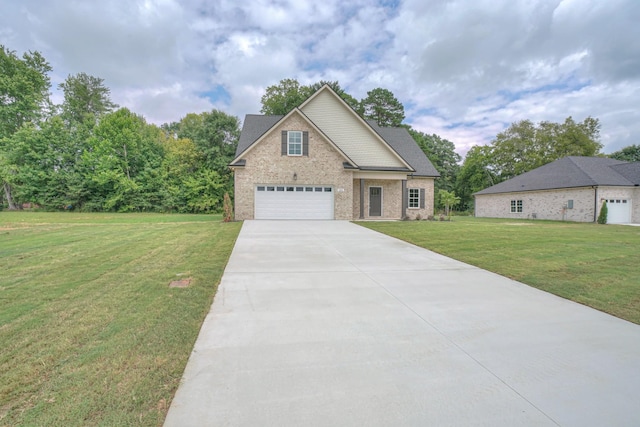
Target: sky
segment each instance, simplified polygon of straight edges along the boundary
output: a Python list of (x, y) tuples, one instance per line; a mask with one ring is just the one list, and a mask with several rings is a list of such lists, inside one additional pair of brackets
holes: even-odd
[(247, 0), (0, 0), (0, 43), (21, 55), (25, 51), (40, 51), (51, 65), (52, 99), (61, 104), (62, 95), (57, 86), (69, 76), (83, 72), (102, 79), (111, 92), (112, 101), (145, 117), (148, 122), (160, 124), (179, 120), (187, 114), (217, 109), (243, 120), (245, 115), (259, 113), (264, 89), (286, 78), (297, 79), (302, 85), (321, 81), (338, 81), (345, 91), (359, 100), (377, 86), (390, 90), (405, 107), (406, 122), (419, 131), (440, 136), (453, 142), (462, 156), (471, 146), (488, 144), (511, 124), (521, 120), (563, 122), (569, 115), (579, 122), (589, 116), (599, 119), (604, 154), (640, 142), (640, 0)]

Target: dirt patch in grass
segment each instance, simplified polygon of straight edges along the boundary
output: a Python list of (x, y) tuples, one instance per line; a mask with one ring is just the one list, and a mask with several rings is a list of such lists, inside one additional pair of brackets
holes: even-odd
[(190, 278), (186, 278), (180, 280), (172, 281), (169, 285), (170, 288), (184, 288), (188, 287), (191, 283), (192, 279)]

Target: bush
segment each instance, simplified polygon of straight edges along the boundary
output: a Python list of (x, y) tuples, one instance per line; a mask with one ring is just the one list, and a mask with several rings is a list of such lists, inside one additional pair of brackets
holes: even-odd
[(224, 193), (223, 204), (223, 218), (224, 222), (229, 222), (233, 220), (233, 206), (231, 202), (230, 197), (228, 193)]
[(597, 223), (600, 224), (606, 224), (607, 222), (608, 211), (607, 204), (606, 200), (604, 201), (597, 219)]

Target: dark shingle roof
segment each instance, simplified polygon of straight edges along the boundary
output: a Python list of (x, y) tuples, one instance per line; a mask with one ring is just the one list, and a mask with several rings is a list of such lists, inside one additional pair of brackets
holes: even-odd
[[(424, 153), (419, 147), (405, 128), (392, 128), (380, 127), (374, 122), (369, 121), (369, 125), (406, 161), (415, 171), (412, 175), (419, 176), (438, 177), (440, 175)], [(236, 152), (236, 158), (246, 150), (258, 139), (285, 116), (270, 116), (250, 114), (245, 117)]]
[(635, 162), (634, 163), (630, 163), (615, 165), (611, 167), (621, 175), (637, 186), (640, 186), (640, 162)]
[(420, 148), (405, 128), (399, 127), (380, 127), (373, 121), (367, 121), (372, 128), (415, 170), (413, 175), (418, 176), (439, 177), (440, 175), (426, 155)]
[(636, 184), (629, 178), (636, 169), (630, 168), (628, 177), (616, 170), (622, 166), (626, 168), (629, 163), (609, 158), (569, 156), (565, 157), (503, 182), (475, 193), (477, 195), (529, 191), (595, 186), (632, 186)]
[(236, 152), (236, 157), (242, 153), (254, 142), (278, 122), (284, 116), (278, 115), (261, 115), (249, 114), (245, 117)]

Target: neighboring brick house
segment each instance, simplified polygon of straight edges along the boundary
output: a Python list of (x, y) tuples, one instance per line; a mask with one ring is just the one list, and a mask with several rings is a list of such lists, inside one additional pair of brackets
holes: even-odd
[(284, 116), (246, 115), (235, 158), (230, 165), (234, 173), (235, 195), (235, 216), (236, 220), (257, 219), (334, 219), (338, 220), (424, 218), (433, 214), (434, 180), (439, 174), (405, 128), (384, 128), (363, 119), (326, 84), (302, 104)]
[(475, 213), (477, 217), (520, 218), (577, 221), (581, 222), (595, 222), (605, 199), (608, 207), (608, 223), (640, 223), (640, 162), (630, 163), (609, 158), (569, 156), (558, 160), (481, 191), (475, 193)]

